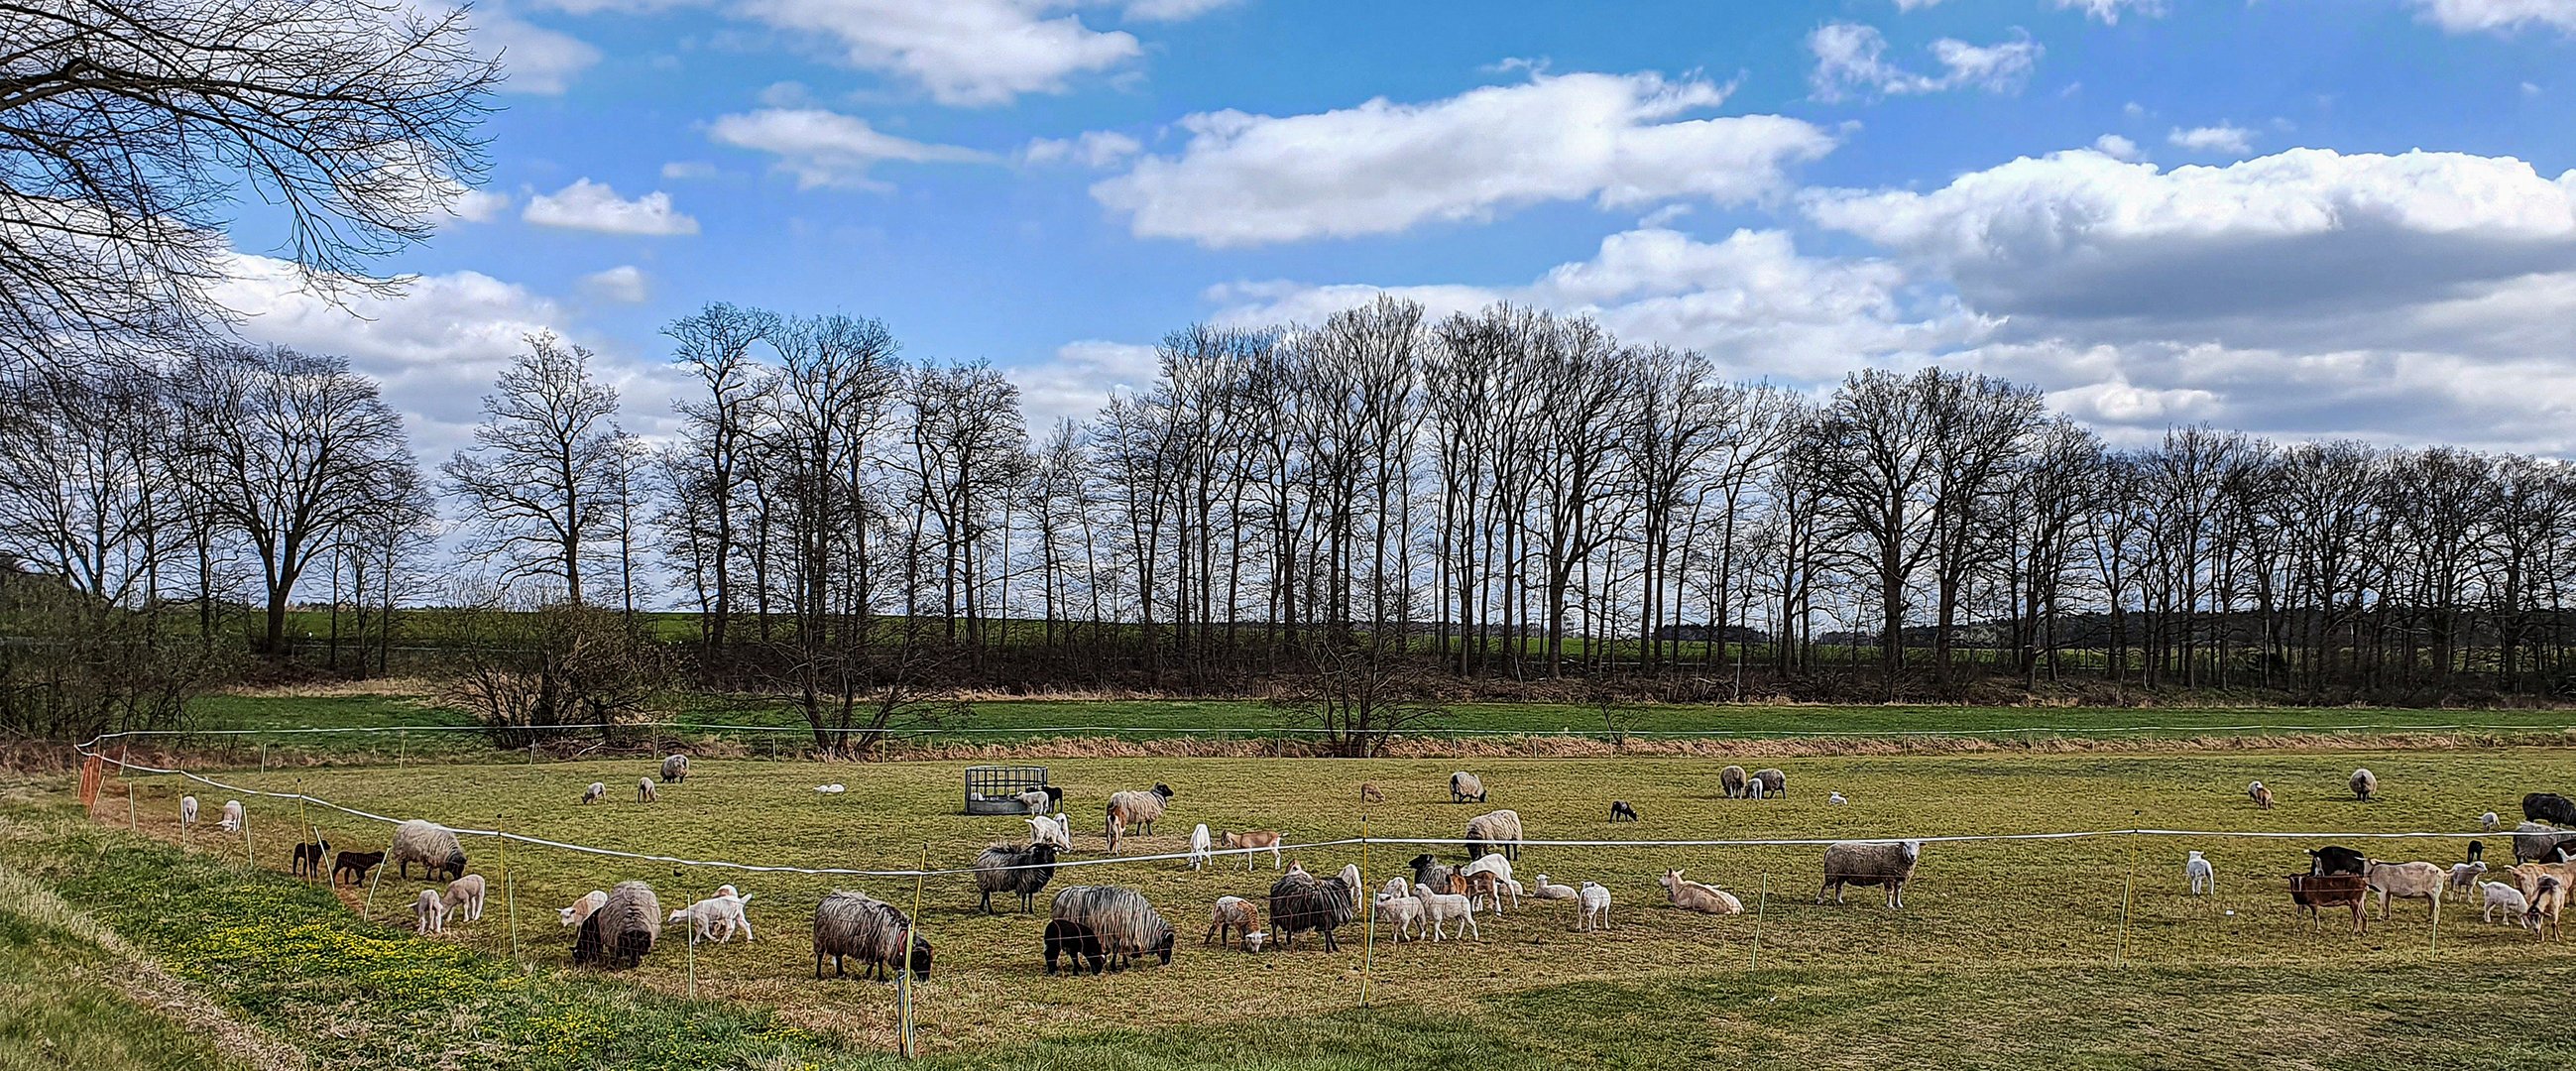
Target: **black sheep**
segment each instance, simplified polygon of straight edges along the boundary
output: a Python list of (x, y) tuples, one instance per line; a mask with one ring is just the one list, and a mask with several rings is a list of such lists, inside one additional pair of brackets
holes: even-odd
[(2522, 802), (2523, 812), (2527, 819), (2562, 827), (2576, 826), (2576, 802), (2556, 793), (2535, 793), (2526, 794)]
[(1614, 800), (1611, 805), (1610, 812), (1610, 820), (1614, 822), (1623, 821), (1637, 821), (1639, 817), (1632, 805), (1624, 800)]
[(1047, 974), (1057, 974), (1059, 957), (1065, 958), (1068, 973), (1079, 976), (1087, 963), (1092, 974), (1101, 974), (1107, 959), (1097, 934), (1076, 922), (1064, 919), (1053, 919), (1044, 931), (1044, 954)]
[(1357, 866), (1348, 866), (1339, 877), (1320, 881), (1301, 870), (1293, 870), (1275, 882), (1268, 897), (1273, 931), (1282, 950), (1291, 947), (1295, 933), (1312, 930), (1321, 934), (1327, 951), (1339, 951), (1334, 931), (1355, 915), (1359, 899)]
[(2366, 860), (2363, 854), (2354, 850), (2338, 846), (2329, 846), (2322, 848), (2309, 850), (2312, 860), (2312, 874), (2361, 874), (2365, 872)]
[(990, 898), (995, 892), (1016, 893), (1021, 900), (1024, 914), (1033, 911), (1033, 896), (1051, 881), (1057, 851), (1052, 844), (1032, 844), (1025, 847), (996, 845), (981, 853), (975, 865), (975, 879), (981, 896), (980, 908), (991, 914)]
[(367, 871), (379, 867), (384, 860), (385, 852), (365, 852), (342, 851), (336, 853), (330, 878), (336, 885), (344, 872), (349, 876), (348, 884), (355, 885), (363, 882)]

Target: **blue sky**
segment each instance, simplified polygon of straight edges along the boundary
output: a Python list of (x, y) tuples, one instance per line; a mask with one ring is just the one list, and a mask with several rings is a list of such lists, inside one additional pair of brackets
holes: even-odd
[[(490, 181), (432, 241), (383, 266), (420, 277), (407, 298), (343, 313), (294, 292), (291, 278), (253, 256), (228, 294), (250, 336), (350, 354), (410, 414), (422, 453), (442, 458), (520, 333), (548, 328), (595, 350), (627, 389), (629, 426), (655, 431), (674, 388), (658, 326), (711, 300), (884, 318), (916, 358), (986, 359), (1015, 373), (1040, 424), (1147, 375), (1152, 341), (1195, 320), (1310, 320), (1383, 286), (1443, 310), (1505, 297), (1598, 316), (1627, 338), (1701, 348), (1736, 374), (1814, 387), (1859, 367), (1950, 363), (2028, 381), (2117, 440), (2196, 420), (2291, 437), (2344, 435), (2562, 453), (2575, 449), (2576, 287), (2575, 0), (1908, 0), (1370, 4), (1253, 0), (490, 0), (475, 7), (479, 43), (503, 50), (514, 79), (490, 125)], [(242, 253), (269, 253), (256, 213), (235, 234)]]

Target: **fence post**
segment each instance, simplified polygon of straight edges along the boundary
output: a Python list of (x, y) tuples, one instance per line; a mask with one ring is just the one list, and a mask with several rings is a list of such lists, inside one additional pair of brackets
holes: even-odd
[(136, 808), (135, 792), (133, 784), (129, 779), (127, 783), (127, 789), (129, 809), (129, 832), (139, 832), (139, 821)]
[(246, 866), (256, 869), (256, 861), (251, 832), (251, 821), (245, 806), (240, 824), (245, 850), (245, 858)]
[(494, 824), (500, 860), (501, 879), (503, 883), (514, 965), (519, 961), (520, 948), (515, 905), (514, 887), (507, 858), (507, 845), (509, 841), (503, 823), (506, 813), (498, 813)]
[(929, 845), (925, 840), (920, 868), (917, 872), (914, 906), (903, 935), (900, 953), (903, 961), (903, 970), (899, 978), (899, 1054), (908, 1059), (917, 1058), (915, 1031), (915, 1010), (913, 1000), (910, 954), (920, 915), (923, 887), (929, 867)]
[(267, 763), (269, 746), (267, 742), (263, 742), (261, 746), (259, 765), (259, 773), (265, 774)]
[(2124, 967), (2132, 894), (2136, 869), (2136, 857), (2138, 832), (2136, 825), (2142, 812), (2133, 810), (2133, 826), (2128, 832), (2129, 848), (2128, 874), (2124, 880), (2117, 939), (2115, 947), (2115, 967)]
[(362, 919), (372, 919), (372, 900), (381, 881), (382, 862), (380, 860), (375, 867), (369, 882), (361, 913)]
[(1362, 803), (1359, 838), (1363, 853), (1362, 868), (1363, 877), (1358, 894), (1367, 898), (1365, 916), (1363, 969), (1360, 992), (1360, 1007), (1368, 1007), (1373, 963), (1374, 915), (1375, 896), (1371, 893), (1367, 875), (1370, 868), (1370, 845), (1365, 801)]
[(398, 728), (397, 732), (398, 748), (398, 766), (407, 765), (407, 732)]
[(1767, 869), (1761, 873), (1761, 883), (1757, 908), (1756, 927), (1754, 933), (1750, 969), (1758, 969), (1761, 938), (1764, 920), (1767, 910)]

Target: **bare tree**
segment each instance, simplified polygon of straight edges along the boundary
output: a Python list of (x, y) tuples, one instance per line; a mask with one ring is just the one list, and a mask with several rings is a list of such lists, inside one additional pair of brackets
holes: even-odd
[(485, 419), (474, 431), (475, 446), (459, 452), (444, 466), (448, 494), (460, 502), (472, 528), (471, 553), (501, 563), (506, 577), (550, 577), (572, 603), (584, 601), (583, 571), (605, 548), (598, 545), (616, 526), (616, 481), (624, 470), (622, 434), (612, 422), (620, 404), (616, 390), (592, 377), (589, 351), (578, 346), (567, 348), (549, 333), (528, 337), (527, 347), (497, 379), (495, 393), (484, 398)]

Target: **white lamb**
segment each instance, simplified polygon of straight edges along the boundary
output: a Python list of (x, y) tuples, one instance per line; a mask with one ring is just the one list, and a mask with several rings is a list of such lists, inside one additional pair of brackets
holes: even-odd
[(1548, 875), (1542, 873), (1536, 876), (1531, 894), (1533, 898), (1545, 900), (1577, 900), (1577, 891), (1574, 887), (1551, 883)]
[(1850, 801), (1837, 790), (1829, 792), (1828, 803), (1831, 805), (1846, 805)]
[(559, 909), (559, 921), (561, 925), (568, 928), (578, 926), (592, 914), (604, 906), (609, 895), (603, 890), (593, 890), (575, 901), (572, 905)]
[(2500, 829), (2500, 819), (2496, 812), (2488, 811), (2479, 816), (2483, 831), (2488, 832), (2494, 832)]
[(1028, 816), (1025, 820), (1029, 827), (1031, 844), (1048, 844), (1062, 851), (1071, 851), (1070, 837), (1057, 820), (1041, 814)]
[(709, 939), (718, 944), (728, 942), (738, 927), (747, 942), (755, 939), (744, 908), (752, 896), (733, 894), (731, 885), (719, 889), (719, 894), (699, 901), (671, 913), (669, 921), (674, 923), (686, 921), (691, 925), (691, 943)]
[(227, 800), (223, 808), (219, 829), (224, 833), (240, 832), (245, 821), (244, 806), (240, 800)]
[(1394, 939), (1400, 943), (1410, 938), (1417, 940), (1421, 937), (1419, 930), (1424, 918), (1424, 905), (1420, 900), (1408, 895), (1381, 892), (1376, 895), (1375, 913), (1378, 919), (1388, 925), (1394, 932)]
[(486, 896), (486, 881), (480, 874), (467, 874), (448, 884), (443, 900), (450, 911), (462, 910), (461, 922), (475, 922), (482, 918)]
[(1455, 920), (1461, 922), (1460, 937), (1472, 933), (1481, 941), (1481, 932), (1475, 921), (1473, 903), (1466, 895), (1433, 892), (1428, 886), (1415, 886), (1414, 893), (1426, 918), (1431, 924), (1434, 942), (1442, 941), (1445, 935), (1440, 926), (1445, 922)]
[(1212, 851), (1213, 843), (1210, 831), (1206, 823), (1196, 824), (1191, 836), (1188, 858), (1190, 869), (1197, 871), (1212, 860)]
[(1579, 912), (1578, 932), (1610, 929), (1610, 916), (1611, 896), (1606, 888), (1594, 882), (1586, 881), (1577, 892)]
[(2214, 891), (2214, 869), (2211, 863), (2203, 857), (2202, 852), (2195, 850), (2188, 852), (2186, 871), (2188, 882), (2188, 891), (2190, 895), (2203, 895)]
[[(1511, 906), (1518, 907), (1520, 885), (1512, 880), (1511, 864), (1506, 857), (1499, 853), (1489, 853), (1463, 866), (1458, 872), (1462, 878), (1471, 878), (1478, 873), (1493, 873), (1495, 888), (1493, 910), (1498, 914), (1502, 913), (1502, 890), (1511, 890)], [(1481, 894), (1475, 898), (1481, 901)]]
[(587, 805), (600, 802), (604, 799), (607, 793), (607, 786), (602, 782), (594, 781), (587, 786), (579, 802), (583, 805)]
[(1410, 885), (1404, 877), (1399, 876), (1390, 879), (1383, 888), (1383, 893), (1388, 896), (1401, 897), (1410, 896)]
[(448, 911), (448, 906), (439, 891), (432, 889), (423, 889), (415, 900), (416, 930), (421, 935), (442, 931)]
[(2449, 890), (2465, 893), (2472, 890), (2478, 882), (2478, 875), (2485, 873), (2487, 868), (2483, 860), (2453, 864), (2450, 869), (2449, 880)]
[(2491, 923), (2496, 922), (2496, 913), (2501, 909), (2505, 914), (2505, 920), (2508, 925), (2520, 925), (2528, 909), (2528, 902), (2520, 891), (2508, 883), (2480, 880), (2478, 885), (2483, 894), (2484, 911), (2482, 915), (2483, 921)]

